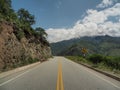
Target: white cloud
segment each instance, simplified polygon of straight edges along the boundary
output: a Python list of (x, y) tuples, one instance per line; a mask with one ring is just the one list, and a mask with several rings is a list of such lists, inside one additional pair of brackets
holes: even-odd
[(86, 16), (83, 20), (84, 23), (87, 22), (102, 23), (106, 20), (107, 20), (107, 18), (104, 12), (103, 11), (99, 11), (99, 12), (96, 10), (89, 9), (87, 12), (88, 16)]
[(96, 8), (104, 8), (109, 6), (112, 5), (115, 0), (102, 0), (102, 2), (96, 6), (98, 7)]
[[(68, 40), (73, 38), (77, 38), (85, 36), (92, 36), (103, 35), (107, 35), (105, 34), (112, 36), (120, 36), (120, 3), (117, 3), (113, 6), (100, 11), (91, 9), (87, 10), (87, 14), (82, 20), (78, 20), (72, 28), (66, 29), (65, 28), (59, 29), (52, 29), (54, 28), (49, 29), (46, 31), (48, 34), (48, 40), (51, 42), (56, 42), (64, 40)], [(113, 22), (115, 21), (109, 20), (109, 17), (112, 17), (114, 20), (117, 16), (117, 21)]]

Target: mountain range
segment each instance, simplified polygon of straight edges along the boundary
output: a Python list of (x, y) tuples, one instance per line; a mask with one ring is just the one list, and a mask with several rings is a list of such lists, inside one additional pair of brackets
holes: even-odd
[(52, 54), (54, 55), (58, 55), (62, 56), (67, 55), (81, 55), (81, 50), (82, 48), (86, 48), (88, 52), (87, 54), (100, 54), (110, 56), (120, 56), (120, 37), (113, 37), (106, 35), (104, 36), (93, 36), (89, 37), (87, 36), (79, 38), (68, 40), (63, 41), (54, 43), (51, 43)]

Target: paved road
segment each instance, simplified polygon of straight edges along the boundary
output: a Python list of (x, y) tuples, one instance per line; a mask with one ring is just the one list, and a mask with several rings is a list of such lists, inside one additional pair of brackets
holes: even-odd
[(31, 68), (33, 69), (26, 70), (17, 74), (8, 77), (11, 77), (9, 78), (7, 77), (3, 79), (0, 79), (3, 82), (0, 82), (0, 90), (120, 90), (120, 82), (117, 81), (92, 70), (78, 64), (66, 59), (67, 58), (59, 57), (54, 57), (54, 58), (41, 64), (36, 66), (37, 67)]

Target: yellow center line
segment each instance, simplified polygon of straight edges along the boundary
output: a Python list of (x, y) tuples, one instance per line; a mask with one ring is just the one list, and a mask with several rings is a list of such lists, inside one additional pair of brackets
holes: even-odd
[(58, 73), (57, 82), (57, 86), (56, 90), (64, 90), (63, 80), (62, 75), (62, 66), (61, 62), (59, 62), (58, 69)]

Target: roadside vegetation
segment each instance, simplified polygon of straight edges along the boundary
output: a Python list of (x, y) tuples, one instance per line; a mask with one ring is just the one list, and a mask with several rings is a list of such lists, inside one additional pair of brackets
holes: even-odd
[[(42, 48), (47, 47), (49, 47), (49, 42), (47, 40), (47, 34), (43, 28), (39, 27), (33, 28), (33, 26), (36, 22), (35, 20), (35, 16), (31, 14), (28, 10), (26, 10), (23, 8), (19, 9), (18, 11), (14, 11), (12, 8), (11, 4), (12, 0), (0, 0), (0, 35), (3, 30), (1, 26), (3, 22), (4, 23), (10, 25), (12, 26), (10, 27), (12, 27), (14, 31), (12, 32), (14, 33), (16, 37), (18, 42), (21, 42), (22, 38), (26, 38), (27, 39), (29, 44), (33, 43), (37, 45), (41, 45)], [(27, 57), (27, 55), (25, 56), (26, 55), (21, 55), (21, 62), (17, 62), (17, 59), (16, 62), (18, 63), (13, 63), (13, 67), (11, 68), (14, 68), (25, 65), (30, 64), (35, 62), (40, 61), (40, 60), (36, 58), (32, 58), (32, 57), (28, 55)], [(5, 61), (4, 60), (5, 67), (4, 65), (3, 70), (7, 70), (6, 68), (8, 67), (8, 62)], [(43, 56), (45, 55), (43, 54), (40, 56), (44, 59), (42, 61), (48, 57)], [(42, 53), (42, 51), (39, 52)], [(10, 63), (12, 63), (12, 62), (9, 62)], [(38, 49), (37, 50), (38, 52)]]
[(79, 56), (64, 56), (67, 58), (78, 63), (80, 63), (85, 64), (94, 68), (101, 69), (99, 70), (107, 71), (111, 72), (115, 74), (120, 74), (120, 57), (117, 57), (105, 56), (98, 54), (94, 54), (89, 56), (88, 56), (84, 58), (85, 57)]

